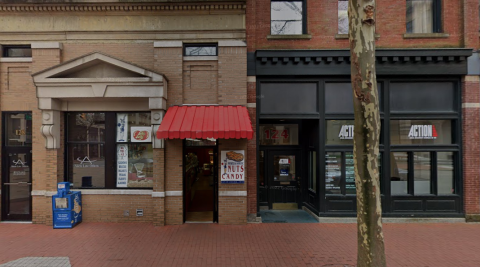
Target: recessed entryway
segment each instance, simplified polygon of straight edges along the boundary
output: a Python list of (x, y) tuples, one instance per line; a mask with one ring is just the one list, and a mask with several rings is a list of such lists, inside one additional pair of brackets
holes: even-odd
[(184, 152), (184, 200), (185, 222), (212, 222), (216, 221), (216, 212), (217, 208), (216, 201), (216, 179), (217, 175), (215, 171), (216, 161), (216, 147), (214, 141), (204, 140), (186, 140)]

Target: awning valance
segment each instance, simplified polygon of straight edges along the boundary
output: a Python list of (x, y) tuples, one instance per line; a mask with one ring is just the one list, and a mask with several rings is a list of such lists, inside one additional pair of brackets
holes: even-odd
[(247, 109), (243, 106), (207, 106), (198, 105), (194, 106), (174, 106), (169, 108), (157, 132), (157, 138), (162, 139), (174, 139), (195, 138), (236, 139), (245, 138), (249, 139), (253, 138), (253, 130)]

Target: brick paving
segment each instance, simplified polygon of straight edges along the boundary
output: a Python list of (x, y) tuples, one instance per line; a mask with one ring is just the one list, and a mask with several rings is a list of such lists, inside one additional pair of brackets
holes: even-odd
[[(356, 224), (289, 224), (285, 223), (251, 224), (240, 226), (230, 226), (214, 224), (187, 224), (176, 226), (155, 227), (146, 223), (82, 223), (73, 229), (55, 229), (42, 225), (0, 223), (0, 265), (26, 257), (68, 257), (72, 266), (250, 266), (355, 266), (356, 248)], [(395, 224), (384, 224), (384, 229), (388, 266), (427, 266), (436, 267), (449, 266), (480, 266), (480, 224), (455, 223)]]

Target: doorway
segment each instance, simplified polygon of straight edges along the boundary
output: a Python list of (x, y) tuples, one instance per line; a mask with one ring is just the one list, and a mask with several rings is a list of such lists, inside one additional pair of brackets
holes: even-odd
[(184, 148), (184, 222), (216, 222), (218, 217), (217, 192), (218, 183), (217, 153), (217, 148), (215, 142), (207, 140), (186, 140)]
[(1, 188), (2, 196), (2, 220), (9, 221), (32, 221), (32, 202), (31, 198), (32, 182), (32, 117), (31, 113), (3, 113), (3, 133), (2, 151), (4, 156), (2, 158), (2, 183)]
[(301, 208), (301, 178), (300, 169), (301, 163), (300, 152), (295, 150), (269, 150), (267, 158), (267, 169), (266, 167), (269, 189), (269, 209), (284, 210), (292, 210)]

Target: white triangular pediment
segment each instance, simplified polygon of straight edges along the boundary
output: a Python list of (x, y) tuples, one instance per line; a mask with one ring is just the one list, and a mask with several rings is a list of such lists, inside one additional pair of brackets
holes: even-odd
[(164, 80), (162, 75), (140, 67), (112, 57), (98, 52), (96, 52), (69, 61), (40, 72), (33, 74), (34, 81), (37, 83), (48, 82), (57, 82), (61, 83), (68, 82), (112, 82), (116, 81), (121, 82), (161, 82)]

